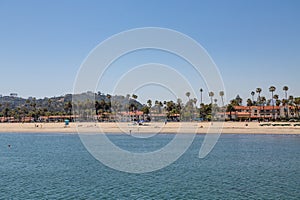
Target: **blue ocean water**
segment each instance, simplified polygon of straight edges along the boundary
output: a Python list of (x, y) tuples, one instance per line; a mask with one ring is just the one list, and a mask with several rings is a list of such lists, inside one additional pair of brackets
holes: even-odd
[[(300, 135), (237, 135), (223, 134), (213, 150), (205, 159), (198, 159), (199, 149), (203, 140), (204, 135), (197, 135), (194, 142), (185, 154), (171, 165), (158, 171), (144, 174), (132, 174), (116, 171), (105, 166), (91, 156), (84, 147), (77, 135), (55, 134), (0, 134), (0, 199), (300, 199)], [(157, 135), (154, 140), (143, 140), (144, 145), (139, 145), (140, 139), (129, 139), (124, 135), (113, 135), (109, 136), (114, 142), (129, 149), (141, 148), (141, 152), (148, 148), (152, 151), (153, 146), (158, 147), (162, 146), (169, 142), (173, 135)]]

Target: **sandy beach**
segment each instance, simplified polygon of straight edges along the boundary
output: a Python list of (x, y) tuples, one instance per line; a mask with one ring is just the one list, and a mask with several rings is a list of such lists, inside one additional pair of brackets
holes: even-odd
[[(81, 132), (126, 133), (191, 133), (204, 134), (208, 132), (221, 131), (221, 133), (236, 134), (300, 134), (300, 126), (293, 126), (297, 123), (277, 123), (279, 122), (271, 123), (245, 122), (227, 122), (223, 123), (213, 122), (198, 122), (166, 123), (168, 124), (160, 123), (147, 123), (139, 126), (131, 123), (71, 123), (67, 126), (63, 123), (0, 123), (0, 133), (70, 133), (68, 134), (75, 133), (76, 135), (78, 129)], [(271, 124), (290, 124), (290, 126), (274, 126)], [(261, 126), (261, 124), (267, 124), (270, 126)]]

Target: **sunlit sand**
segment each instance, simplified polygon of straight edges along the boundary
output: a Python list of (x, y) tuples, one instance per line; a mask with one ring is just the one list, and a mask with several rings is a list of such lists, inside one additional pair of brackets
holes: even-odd
[[(222, 133), (243, 134), (300, 134), (300, 126), (293, 126), (298, 123), (275, 123), (277, 126), (273, 126), (273, 123), (241, 122), (225, 122), (224, 124), (219, 122), (170, 122), (166, 123), (160, 122), (146, 123), (142, 125), (138, 125), (131, 123), (112, 123), (71, 123), (67, 126), (63, 123), (0, 123), (0, 132), (5, 133), (70, 133), (85, 132), (108, 133), (120, 133), (129, 134), (146, 133), (150, 134), (163, 133), (196, 133), (203, 134), (207, 133), (210, 127), (210, 132), (219, 131)], [(277, 124), (290, 124), (290, 126), (279, 126)], [(269, 126), (261, 126), (261, 124), (269, 124)]]

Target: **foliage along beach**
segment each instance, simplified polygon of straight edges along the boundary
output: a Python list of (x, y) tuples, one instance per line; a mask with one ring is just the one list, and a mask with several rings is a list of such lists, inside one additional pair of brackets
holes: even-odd
[[(262, 88), (257, 88), (249, 94), (250, 98), (249, 97), (243, 105), (243, 99), (238, 95), (226, 105), (224, 102), (224, 92), (220, 91), (217, 96), (213, 91), (207, 92), (211, 102), (206, 104), (201, 100), (204, 92), (202, 88), (199, 90), (201, 99), (190, 98), (190, 92), (186, 92), (187, 98), (185, 104), (181, 98), (175, 102), (171, 100), (170, 101), (148, 100), (146, 104), (139, 103), (137, 94), (123, 96), (88, 92), (74, 95), (70, 94), (57, 97), (38, 99), (31, 97), (26, 99), (17, 96), (14, 92), (8, 96), (0, 96), (0, 128), (0, 132), (56, 132), (73, 133), (77, 132), (78, 123), (73, 122), (80, 122), (83, 127), (99, 126), (106, 133), (132, 132), (145, 133), (153, 132), (172, 133), (177, 133), (182, 124), (190, 126), (191, 130), (186, 132), (206, 133), (213, 123), (218, 123), (223, 133), (253, 133), (296, 134), (300, 133), (299, 112), (300, 98), (288, 94), (289, 87), (285, 86), (281, 89), (285, 92), (285, 96), (280, 99), (276, 93), (276, 87), (270, 85), (269, 92), (269, 99), (262, 95)], [(80, 99), (75, 102), (74, 99)], [(96, 100), (90, 100), (92, 98)]]

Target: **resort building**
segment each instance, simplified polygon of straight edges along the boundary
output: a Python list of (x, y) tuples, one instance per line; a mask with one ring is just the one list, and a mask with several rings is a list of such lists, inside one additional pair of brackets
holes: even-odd
[(225, 119), (228, 120), (252, 120), (250, 121), (255, 120), (270, 121), (274, 119), (278, 119), (291, 118), (299, 117), (299, 113), (300, 109), (298, 107), (290, 106), (238, 106), (234, 106), (234, 107), (233, 111), (225, 113)]

